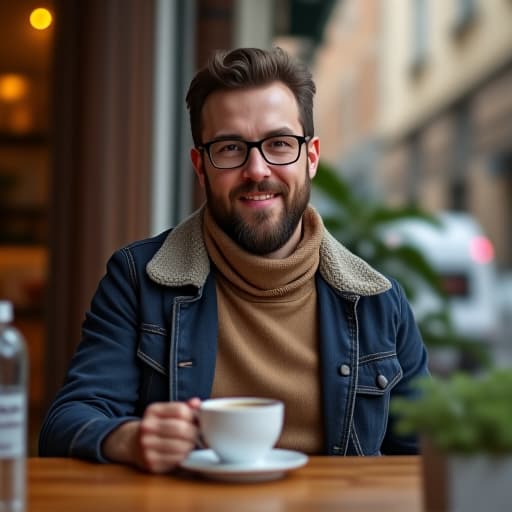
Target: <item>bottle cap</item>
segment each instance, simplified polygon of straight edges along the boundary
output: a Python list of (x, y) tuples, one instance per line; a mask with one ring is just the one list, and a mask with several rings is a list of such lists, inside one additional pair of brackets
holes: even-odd
[(0, 300), (0, 323), (8, 323), (12, 322), (13, 318), (13, 307), (12, 302), (4, 300)]

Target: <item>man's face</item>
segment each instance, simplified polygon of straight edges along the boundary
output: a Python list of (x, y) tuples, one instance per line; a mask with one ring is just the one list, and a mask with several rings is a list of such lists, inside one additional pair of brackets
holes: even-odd
[[(273, 165), (266, 162), (258, 149), (252, 147), (245, 165), (232, 169), (215, 169), (205, 151), (192, 150), (191, 155), (193, 165), (201, 184), (205, 189), (209, 208), (217, 224), (240, 246), (251, 253), (283, 257), (291, 253), (300, 240), (302, 215), (308, 203), (310, 194), (310, 180), (316, 173), (319, 154), (319, 142), (317, 137), (302, 145), (299, 160), (289, 165)], [(204, 105), (202, 115), (202, 142), (206, 143), (227, 136), (248, 141), (257, 141), (272, 135), (304, 135), (295, 98), (290, 90), (281, 82), (275, 82), (270, 85), (242, 90), (214, 92), (208, 97)]]

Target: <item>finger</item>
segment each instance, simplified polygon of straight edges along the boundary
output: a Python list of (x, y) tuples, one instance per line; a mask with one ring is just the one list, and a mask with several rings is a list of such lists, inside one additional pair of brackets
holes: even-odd
[(164, 438), (153, 435), (148, 435), (146, 436), (142, 436), (140, 441), (142, 449), (145, 452), (154, 451), (159, 453), (163, 456), (176, 455), (184, 455), (191, 451), (195, 447), (195, 443), (189, 440), (177, 438)]
[(141, 435), (153, 435), (165, 438), (173, 438), (187, 440), (191, 442), (197, 438), (198, 434), (198, 425), (193, 421), (186, 421), (175, 418), (163, 418), (150, 416), (142, 419), (140, 426)]
[(156, 416), (162, 418), (179, 418), (188, 421), (193, 421), (195, 417), (195, 410), (185, 402), (156, 402), (148, 406), (145, 411), (144, 416)]
[(187, 403), (189, 406), (190, 407), (195, 410), (198, 410), (201, 404), (201, 400), (199, 398), (195, 397), (188, 400)]

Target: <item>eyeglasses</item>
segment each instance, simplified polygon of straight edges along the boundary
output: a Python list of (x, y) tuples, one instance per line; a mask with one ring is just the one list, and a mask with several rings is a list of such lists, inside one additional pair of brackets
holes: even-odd
[(288, 165), (294, 163), (299, 159), (302, 145), (310, 140), (311, 136), (285, 135), (271, 136), (258, 141), (253, 142), (237, 139), (224, 139), (214, 140), (197, 147), (206, 151), (213, 166), (218, 169), (232, 169), (243, 166), (247, 162), (251, 148), (257, 148), (267, 163), (274, 165)]

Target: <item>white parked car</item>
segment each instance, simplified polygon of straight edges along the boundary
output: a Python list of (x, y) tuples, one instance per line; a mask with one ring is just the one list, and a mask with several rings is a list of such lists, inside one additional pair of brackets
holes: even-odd
[[(440, 226), (435, 226), (423, 221), (415, 220), (400, 221), (385, 231), (384, 238), (389, 245), (409, 244), (420, 250), (440, 276), (442, 287), (447, 295), (452, 320), (456, 332), (465, 337), (487, 343), (493, 343), (497, 337), (500, 323), (496, 293), (496, 273), (493, 245), (483, 232), (477, 221), (470, 214), (459, 212), (441, 212), (439, 216)], [(420, 286), (418, 295), (412, 302), (412, 306), (418, 319), (439, 308), (440, 301), (427, 285)]]

